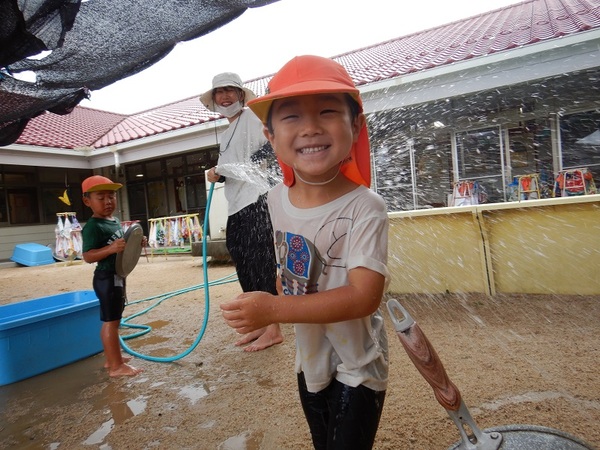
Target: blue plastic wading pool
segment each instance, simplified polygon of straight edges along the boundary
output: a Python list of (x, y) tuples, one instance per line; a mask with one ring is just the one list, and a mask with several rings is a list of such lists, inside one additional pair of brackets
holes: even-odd
[(103, 351), (100, 336), (101, 322), (99, 318), (99, 303), (94, 291), (76, 291), (67, 293), (44, 297), (0, 306), (0, 386), (16, 382), (74, 362)]

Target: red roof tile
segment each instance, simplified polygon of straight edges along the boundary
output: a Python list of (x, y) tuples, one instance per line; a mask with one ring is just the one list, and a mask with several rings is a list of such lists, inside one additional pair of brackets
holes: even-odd
[(213, 120), (220, 115), (211, 112), (202, 106), (197, 97), (192, 97), (187, 99), (162, 106), (129, 116), (115, 127), (109, 131), (98, 140), (93, 143), (93, 147), (102, 147), (128, 141), (134, 139), (149, 136), (190, 126)]
[[(499, 52), (600, 27), (600, 0), (530, 0), (475, 16), (332, 57), (345, 67), (357, 85), (363, 85)], [(30, 121), (17, 143), (52, 147), (73, 148), (89, 145), (98, 148), (187, 127), (215, 119), (217, 115), (205, 109), (196, 96), (129, 116), (125, 116), (79, 107), (69, 116), (46, 114)], [(261, 96), (272, 75), (249, 81), (245, 85)]]
[(21, 144), (47, 147), (71, 149), (86, 146), (90, 146), (108, 132), (120, 122), (127, 118), (126, 115), (80, 107), (76, 107), (70, 114), (60, 115), (47, 112), (30, 120), (28, 124), (16, 143)]
[(596, 0), (531, 0), (444, 25), (343, 54), (332, 58), (345, 66), (357, 85), (361, 85), (395, 77), (477, 57), (488, 55), (538, 42), (600, 27), (600, 3)]

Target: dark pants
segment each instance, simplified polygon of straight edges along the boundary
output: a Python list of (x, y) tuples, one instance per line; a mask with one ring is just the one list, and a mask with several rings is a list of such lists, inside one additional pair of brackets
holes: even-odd
[(244, 292), (257, 291), (264, 291), (277, 295), (276, 284), (276, 265), (272, 225), (269, 216), (265, 193), (255, 203), (228, 217), (226, 233), (226, 246), (235, 265), (240, 284)]
[(125, 284), (125, 279), (122, 279), (122, 286), (115, 286), (115, 273), (111, 271), (107, 271), (95, 270), (93, 278), (93, 288), (100, 304), (100, 317), (101, 321), (106, 322), (121, 320), (126, 303)]
[(312, 393), (307, 390), (304, 374), (300, 373), (298, 377), (298, 383), (300, 398), (305, 416), (309, 426), (315, 450), (367, 450), (372, 448), (383, 408), (386, 391), (374, 391), (362, 385), (351, 387), (333, 379), (328, 387), (317, 393)]

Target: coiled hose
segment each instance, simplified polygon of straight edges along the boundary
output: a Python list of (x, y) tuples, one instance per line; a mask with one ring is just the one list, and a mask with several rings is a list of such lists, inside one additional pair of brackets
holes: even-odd
[[(202, 249), (203, 255), (203, 272), (204, 282), (200, 284), (167, 293), (157, 295), (133, 302), (129, 303), (130, 305), (158, 299), (154, 304), (143, 310), (131, 316), (121, 319), (121, 325), (125, 327), (143, 330), (123, 337), (119, 336), (122, 348), (128, 353), (139, 358), (156, 362), (172, 362), (180, 359), (186, 356), (194, 350), (203, 338), (207, 327), (209, 315), (210, 302), (209, 291), (209, 287), (237, 281), (237, 277), (235, 273), (229, 275), (211, 282), (208, 281), (207, 247), (206, 239), (207, 233), (207, 228), (210, 206), (214, 189), (214, 183), (211, 183), (207, 199), (203, 229)], [(204, 289), (204, 313), (202, 325), (196, 338), (189, 348), (177, 355), (169, 357), (158, 357), (142, 354), (130, 348), (124, 341), (149, 333), (152, 329), (149, 325), (131, 324), (129, 321), (146, 313), (159, 305), (164, 301), (170, 298), (199, 289)]]

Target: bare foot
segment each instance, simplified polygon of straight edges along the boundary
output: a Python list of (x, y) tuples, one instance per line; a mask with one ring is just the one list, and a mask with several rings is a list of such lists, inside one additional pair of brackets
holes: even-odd
[(109, 376), (112, 377), (129, 376), (133, 376), (137, 375), (143, 371), (143, 369), (139, 369), (124, 363), (114, 369), (109, 369)]
[[(133, 358), (129, 357), (125, 357), (125, 355), (122, 359), (123, 363), (128, 363)], [(110, 368), (109, 367), (109, 363), (107, 362), (105, 362), (103, 367), (106, 369)]]
[(246, 334), (234, 344), (237, 346), (242, 346), (251, 342), (257, 339), (266, 331), (266, 327), (265, 327), (263, 328), (262, 328)]
[(244, 348), (244, 351), (249, 352), (254, 352), (258, 351), (263, 350), (272, 346), (282, 343), (284, 339), (280, 329), (279, 325), (270, 325), (265, 328), (263, 333), (251, 344)]

